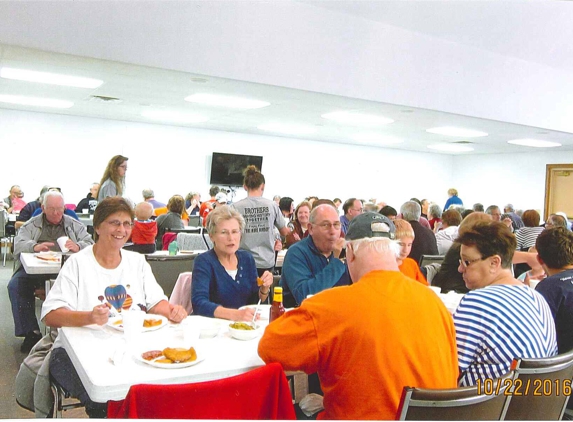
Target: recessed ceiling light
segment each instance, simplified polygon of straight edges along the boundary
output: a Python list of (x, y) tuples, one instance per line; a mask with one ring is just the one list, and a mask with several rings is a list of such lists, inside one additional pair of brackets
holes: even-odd
[(221, 107), (245, 109), (256, 109), (265, 107), (270, 105), (270, 103), (264, 101), (248, 99), (239, 97), (235, 97), (201, 93), (188, 95), (184, 100), (189, 102)]
[(21, 105), (43, 107), (59, 108), (62, 109), (70, 108), (75, 104), (70, 101), (45, 98), (30, 97), (14, 95), (10, 95), (0, 94), (0, 102)]
[(377, 145), (386, 145), (402, 143), (404, 141), (398, 138), (387, 136), (376, 133), (359, 133), (352, 136), (351, 137), (354, 141), (362, 143)]
[(487, 133), (479, 131), (461, 128), (451, 127), (437, 127), (435, 128), (427, 129), (426, 132), (442, 135), (449, 136), (453, 136), (463, 138), (483, 137), (488, 135)]
[(467, 146), (458, 144), (446, 143), (441, 143), (443, 144), (438, 144), (428, 145), (427, 148), (446, 152), (469, 152), (474, 150), (474, 148)]
[(315, 128), (310, 126), (294, 125), (278, 123), (270, 123), (258, 126), (258, 129), (266, 131), (292, 135), (309, 135), (314, 133), (318, 130)]
[(344, 124), (362, 126), (372, 126), (383, 125), (388, 124), (394, 122), (394, 120), (384, 117), (376, 115), (365, 114), (353, 112), (343, 111), (338, 111), (324, 114), (320, 117), (327, 119), (335, 121), (339, 123)]
[(140, 114), (144, 117), (154, 120), (176, 123), (182, 123), (186, 124), (201, 123), (206, 121), (209, 119), (204, 116), (196, 114), (176, 112), (169, 111), (163, 110), (145, 110)]
[(96, 79), (58, 74), (5, 67), (0, 69), (0, 77), (8, 79), (18, 80), (30, 82), (40, 83), (64, 86), (93, 89), (102, 85), (104, 81)]
[(197, 83), (201, 83), (201, 84), (209, 82), (208, 81), (208, 79), (199, 77), (192, 77), (191, 80), (192, 82)]
[(544, 148), (557, 147), (562, 146), (562, 144), (555, 142), (539, 140), (531, 139), (517, 139), (515, 140), (506, 141), (510, 144), (525, 146), (530, 147), (540, 148)]

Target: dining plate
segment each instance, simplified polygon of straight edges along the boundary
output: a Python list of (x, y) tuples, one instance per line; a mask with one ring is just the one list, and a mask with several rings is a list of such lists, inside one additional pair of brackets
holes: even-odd
[(164, 357), (161, 356), (152, 360), (147, 360), (143, 359), (141, 355), (143, 352), (134, 355), (134, 358), (139, 361), (156, 368), (167, 369), (178, 369), (193, 366), (201, 362), (205, 359), (205, 355), (195, 348), (197, 355), (197, 359), (193, 361), (180, 363), (162, 363), (155, 361)]
[[(150, 327), (143, 327), (142, 332), (147, 332), (157, 330), (167, 325), (168, 325), (168, 320), (165, 316), (149, 314), (144, 318), (147, 320), (161, 320), (161, 324)], [(122, 322), (123, 320), (121, 316), (116, 316), (118, 317), (113, 317), (109, 318), (106, 325), (110, 327), (119, 331), (123, 331), (123, 327)]]
[[(265, 304), (263, 304), (258, 306), (258, 307), (260, 315), (260, 320), (267, 320), (269, 319), (270, 309), (271, 305)], [(248, 305), (238, 308), (241, 309), (251, 308), (254, 310), (257, 306), (258, 305)]]
[(61, 263), (61, 254), (54, 252), (49, 251), (47, 252), (40, 252), (35, 254), (35, 257), (39, 260), (44, 263), (51, 264), (55, 264), (57, 265)]

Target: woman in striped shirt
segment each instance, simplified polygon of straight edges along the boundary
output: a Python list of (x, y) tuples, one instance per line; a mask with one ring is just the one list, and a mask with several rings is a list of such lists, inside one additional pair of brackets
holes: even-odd
[(557, 351), (555, 327), (549, 307), (542, 296), (514, 278), (511, 272), (512, 258), (516, 248), (516, 238), (502, 222), (480, 222), (467, 231), (461, 234), (457, 241), (461, 244), (459, 271), (463, 276), (465, 284), (471, 291), (465, 295), (454, 314), (460, 373), (460, 386), (475, 385), (478, 379), (497, 378), (508, 372), (513, 358), (541, 358), (555, 355)]

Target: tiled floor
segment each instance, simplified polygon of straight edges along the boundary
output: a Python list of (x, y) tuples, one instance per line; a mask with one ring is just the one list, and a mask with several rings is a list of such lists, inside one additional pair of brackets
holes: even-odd
[[(2, 370), (0, 370), (0, 418), (5, 419), (14, 419), (35, 418), (33, 413), (20, 407), (16, 402), (14, 394), (14, 382), (20, 365), (25, 357), (25, 355), (19, 351), (22, 339), (14, 337), (14, 328), (12, 314), (10, 310), (10, 302), (8, 296), (7, 285), (12, 275), (13, 261), (6, 261), (6, 267), (2, 267), (0, 261), (0, 356), (2, 356)], [(85, 418), (87, 417), (83, 409), (75, 409), (64, 413), (64, 417), (69, 418)]]

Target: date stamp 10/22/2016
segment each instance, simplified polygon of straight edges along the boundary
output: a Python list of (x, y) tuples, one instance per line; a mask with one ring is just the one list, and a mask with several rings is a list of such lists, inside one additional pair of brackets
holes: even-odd
[(559, 396), (561, 395), (570, 396), (572, 392), (572, 381), (568, 379), (563, 380), (539, 379), (529, 379), (525, 380), (519, 379), (509, 379), (497, 380), (488, 378), (486, 379), (478, 379), (476, 384), (479, 394), (484, 395), (499, 395), (501, 390), (505, 396)]

